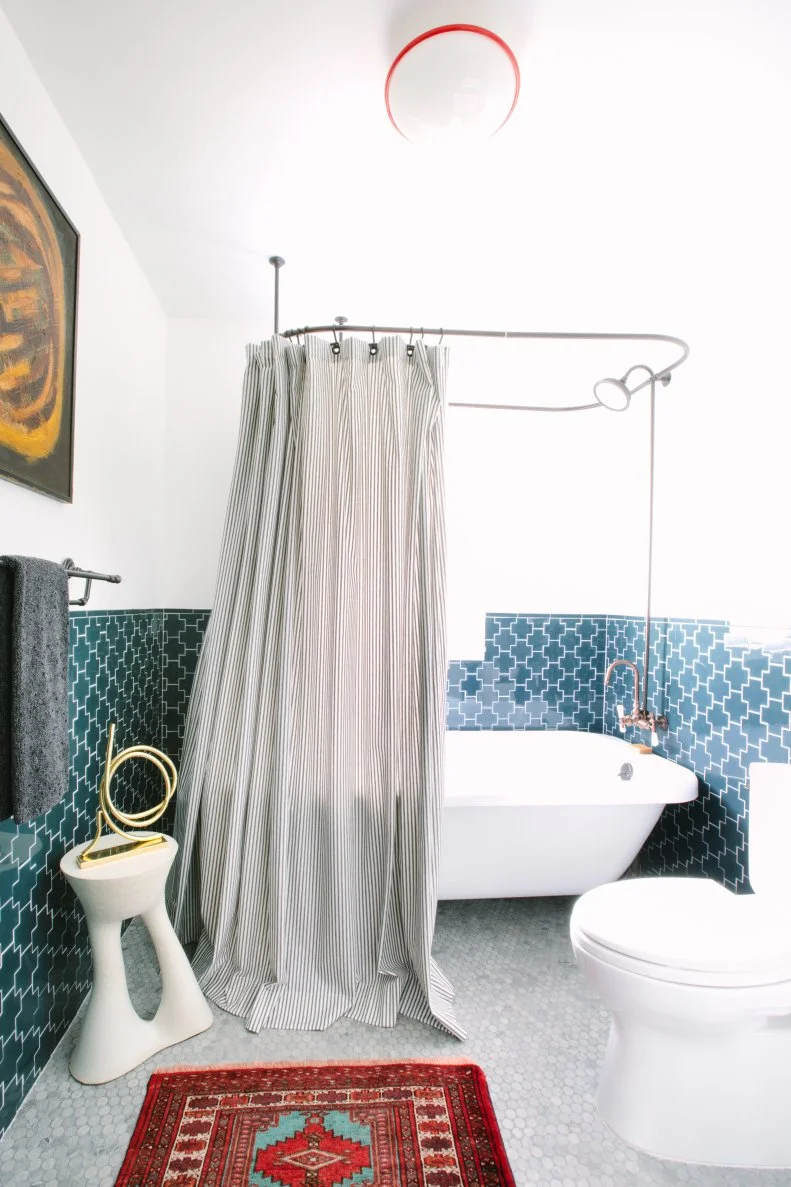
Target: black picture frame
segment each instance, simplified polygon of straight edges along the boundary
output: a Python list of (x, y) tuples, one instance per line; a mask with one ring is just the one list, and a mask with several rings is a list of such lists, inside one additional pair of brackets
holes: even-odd
[(73, 500), (75, 364), (80, 235), (4, 120), (0, 115), (0, 476), (67, 503)]

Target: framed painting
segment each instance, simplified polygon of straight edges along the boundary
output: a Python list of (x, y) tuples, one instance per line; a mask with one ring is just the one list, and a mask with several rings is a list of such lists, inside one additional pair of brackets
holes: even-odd
[(79, 242), (78, 233), (6, 124), (0, 117), (0, 476), (68, 502), (72, 501), (74, 400), (74, 368)]

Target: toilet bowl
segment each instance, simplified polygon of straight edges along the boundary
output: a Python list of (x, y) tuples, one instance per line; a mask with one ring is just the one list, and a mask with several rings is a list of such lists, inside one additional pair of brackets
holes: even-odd
[(753, 764), (750, 769), (749, 868), (755, 894), (736, 895), (709, 879), (665, 877), (633, 879), (598, 887), (579, 898), (571, 915), (571, 943), (581, 971), (613, 1016), (597, 1094), (597, 1106), (605, 1121), (629, 1143), (659, 1157), (727, 1166), (791, 1168), (791, 871), (783, 854), (791, 826), (791, 767), (783, 764)]

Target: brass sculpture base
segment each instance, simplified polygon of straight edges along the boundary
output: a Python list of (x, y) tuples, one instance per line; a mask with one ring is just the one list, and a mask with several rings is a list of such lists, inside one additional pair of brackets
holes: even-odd
[(166, 845), (166, 838), (161, 834), (149, 837), (141, 838), (128, 842), (79, 854), (76, 859), (79, 868), (90, 865), (97, 865), (117, 860), (137, 853)]

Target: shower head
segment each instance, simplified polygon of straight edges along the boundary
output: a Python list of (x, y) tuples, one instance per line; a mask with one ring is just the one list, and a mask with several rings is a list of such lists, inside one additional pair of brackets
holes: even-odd
[[(596, 400), (603, 406), (613, 411), (625, 411), (629, 407), (632, 395), (648, 384), (652, 384), (658, 381), (666, 386), (670, 381), (670, 373), (656, 374), (651, 368), (644, 364), (636, 364), (629, 369), (621, 379), (609, 378), (600, 379), (595, 385), (593, 390)], [(637, 386), (634, 390), (630, 390), (627, 385), (627, 381), (635, 371), (644, 371), (648, 373), (649, 379)]]
[(595, 384), (593, 390), (596, 400), (603, 406), (613, 411), (625, 411), (629, 406), (632, 394), (626, 384), (625, 379), (603, 378)]
[[(594, 386), (594, 394), (601, 404), (611, 412), (626, 412), (634, 394), (651, 383), (652, 400), (653, 398), (653, 386), (657, 381), (665, 387), (670, 383), (670, 372), (666, 371), (658, 374), (644, 363), (635, 363), (621, 379), (600, 379)], [(647, 380), (636, 387), (632, 393), (626, 385), (627, 378), (636, 370), (645, 370), (648, 374)]]

